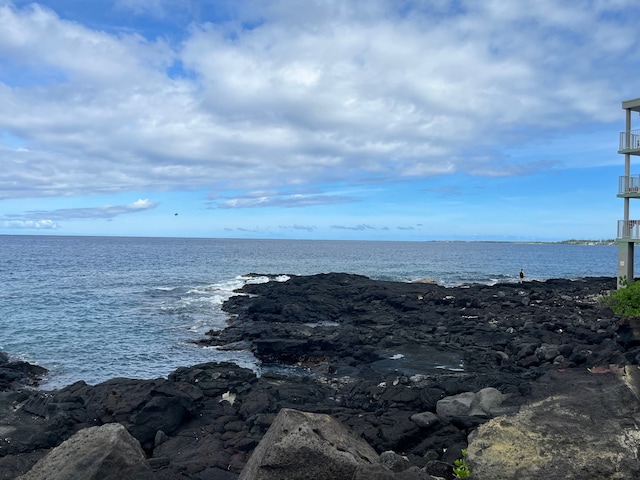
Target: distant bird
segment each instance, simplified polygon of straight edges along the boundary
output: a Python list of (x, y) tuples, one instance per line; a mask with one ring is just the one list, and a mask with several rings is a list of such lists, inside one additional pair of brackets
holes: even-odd
[(178, 213), (173, 214), (176, 216), (178, 216)]

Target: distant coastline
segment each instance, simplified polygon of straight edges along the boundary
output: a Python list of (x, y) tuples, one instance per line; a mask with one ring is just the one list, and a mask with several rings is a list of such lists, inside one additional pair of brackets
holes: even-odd
[(256, 238), (234, 237), (194, 237), (172, 236), (149, 236), (105, 235), (45, 234), (40, 233), (36, 234), (12, 233), (0, 233), (0, 238), (30, 237), (35, 238), (74, 238), (117, 239), (148, 239), (161, 240), (165, 239), (184, 240), (222, 240), (227, 241), (231, 240), (248, 241), (262, 240), (269, 241), (323, 241), (332, 242), (337, 241), (392, 242), (440, 242), (451, 243), (455, 242), (464, 243), (502, 243), (525, 244), (561, 244), (584, 245), (616, 245), (616, 239), (587, 240), (589, 239), (573, 239), (557, 241), (545, 240), (490, 239), (478, 238), (448, 238), (426, 239), (421, 240), (413, 239), (351, 239), (329, 238)]
[(521, 244), (556, 244), (579, 245), (616, 245), (616, 239), (589, 240), (585, 239), (568, 239), (570, 240), (554, 241), (530, 240), (426, 240), (429, 242), (450, 242), (473, 243), (498, 243)]
[(597, 240), (587, 240), (569, 239), (571, 240), (566, 240), (558, 242), (550, 242), (548, 243), (570, 244), (574, 245), (578, 244), (591, 245), (615, 245), (616, 243), (615, 239)]

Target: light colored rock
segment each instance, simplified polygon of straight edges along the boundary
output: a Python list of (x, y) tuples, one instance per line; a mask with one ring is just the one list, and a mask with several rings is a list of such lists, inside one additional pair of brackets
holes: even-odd
[(169, 438), (166, 434), (166, 433), (161, 430), (158, 430), (154, 438), (154, 448), (158, 447), (159, 446), (168, 440)]
[(282, 409), (256, 448), (237, 480), (310, 480), (314, 479), (351, 480), (357, 465), (378, 463), (378, 455), (364, 440), (353, 435), (339, 422), (328, 415), (307, 413), (291, 409)]
[(504, 396), (500, 391), (492, 387), (487, 387), (476, 393), (470, 407), (470, 415), (477, 416), (491, 416), (492, 410), (498, 407), (502, 404)]
[(235, 393), (229, 391), (224, 393), (223, 393), (220, 400), (218, 401), (221, 403), (225, 401), (232, 405), (235, 403), (237, 396)]
[(25, 474), (19, 477), (19, 480), (123, 480), (128, 479), (145, 480), (151, 478), (151, 468), (147, 462), (143, 451), (138, 441), (130, 435), (122, 425), (115, 423), (96, 427), (92, 427), (81, 430), (53, 450), (39, 461)]
[(592, 373), (585, 371), (550, 372), (543, 380), (535, 399), (514, 415), (495, 418), (482, 425), (471, 435), (466, 459), (475, 480), (537, 480), (541, 478), (574, 480), (595, 479), (635, 480), (640, 477), (640, 462), (638, 458), (638, 446), (640, 442), (640, 404), (635, 386), (640, 378), (640, 372), (634, 366), (623, 373), (614, 369)]
[(465, 392), (459, 394), (443, 398), (436, 403), (436, 412), (439, 417), (444, 417), (467, 416), (470, 414), (471, 404), (476, 394), (472, 392)]
[[(476, 393), (470, 392), (465, 392), (460, 394), (447, 397), (438, 401), (436, 405), (436, 410), (438, 417), (473, 416), (492, 416), (492, 411), (497, 410), (503, 402), (504, 396), (500, 391), (491, 387), (483, 389)], [(412, 421), (418, 420), (411, 416)]]

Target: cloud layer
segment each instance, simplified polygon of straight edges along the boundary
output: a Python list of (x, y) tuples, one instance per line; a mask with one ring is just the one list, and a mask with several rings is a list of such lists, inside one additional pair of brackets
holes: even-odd
[[(540, 0), (526, 5), (498, 0), (475, 1), (359, 0), (340, 1), (246, 0), (123, 0), (87, 3), (77, 9), (64, 0), (36, 2), (0, 0), (0, 200), (86, 197), (130, 193), (133, 198), (155, 192), (208, 192), (202, 206), (222, 210), (257, 208), (306, 207), (358, 203), (363, 186), (457, 175), (492, 178), (534, 175), (540, 172), (612, 164), (607, 158), (589, 159), (574, 147), (620, 119), (620, 100), (639, 96), (631, 80), (638, 72), (640, 51), (635, 41), (640, 5), (632, 0)], [(48, 210), (39, 209), (0, 218), (4, 228), (56, 229), (64, 219), (105, 219), (155, 208), (157, 203), (146, 199), (130, 205), (122, 204)], [(565, 138), (568, 153), (549, 156), (513, 155), (517, 151), (552, 143)], [(332, 224), (331, 229), (364, 231), (381, 228), (356, 219), (350, 225)], [(291, 219), (289, 230), (314, 231), (316, 227)], [(430, 191), (460, 192), (460, 186), (436, 185)]]
[(14, 215), (6, 215), (4, 220), (0, 217), (0, 224), (5, 228), (46, 229), (57, 229), (61, 226), (56, 222), (65, 220), (110, 219), (125, 214), (135, 213), (156, 208), (158, 205), (146, 199), (140, 199), (128, 205), (107, 205), (96, 207), (70, 208), (51, 210), (36, 210), (28, 211), (19, 215), (20, 218), (10, 218)]

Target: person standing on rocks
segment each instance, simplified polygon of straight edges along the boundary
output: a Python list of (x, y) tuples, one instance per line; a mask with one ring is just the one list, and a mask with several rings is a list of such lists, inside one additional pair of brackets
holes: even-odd
[(525, 273), (524, 269), (521, 269), (519, 273), (520, 283), (521, 284), (522, 284), (524, 279)]

